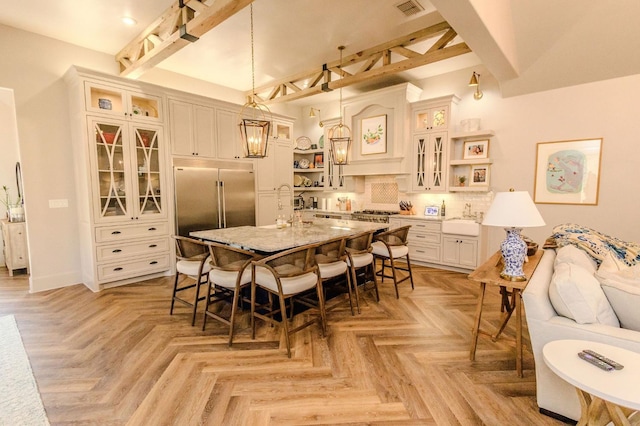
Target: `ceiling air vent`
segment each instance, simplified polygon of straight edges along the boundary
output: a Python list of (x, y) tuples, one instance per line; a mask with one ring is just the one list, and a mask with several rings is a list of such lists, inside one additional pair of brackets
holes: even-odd
[(424, 9), (417, 0), (406, 0), (408, 1), (403, 1), (397, 4), (396, 3), (396, 8), (406, 16), (409, 17), (418, 13), (424, 11)]

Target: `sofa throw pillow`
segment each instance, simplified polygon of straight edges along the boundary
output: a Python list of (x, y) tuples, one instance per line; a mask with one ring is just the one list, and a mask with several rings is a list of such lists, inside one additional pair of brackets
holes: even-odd
[(602, 289), (598, 280), (588, 271), (578, 265), (562, 262), (555, 267), (549, 290), (550, 301), (558, 314), (574, 320), (580, 324), (599, 323), (616, 327), (620, 327), (619, 321)]
[(620, 265), (605, 259), (595, 276), (599, 281), (606, 296), (620, 322), (621, 327), (637, 331), (640, 331), (640, 295), (640, 263), (631, 267), (620, 267)]
[(597, 268), (597, 263), (584, 251), (573, 245), (568, 245), (557, 249), (555, 261), (555, 266), (561, 263), (570, 263), (579, 266), (592, 274), (596, 272)]

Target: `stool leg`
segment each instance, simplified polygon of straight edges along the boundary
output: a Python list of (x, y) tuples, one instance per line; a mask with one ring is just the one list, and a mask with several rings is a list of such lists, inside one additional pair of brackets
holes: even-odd
[(177, 272), (176, 272), (173, 289), (172, 294), (171, 304), (170, 309), (170, 316), (171, 314), (172, 316), (174, 307), (178, 284), (180, 274)]

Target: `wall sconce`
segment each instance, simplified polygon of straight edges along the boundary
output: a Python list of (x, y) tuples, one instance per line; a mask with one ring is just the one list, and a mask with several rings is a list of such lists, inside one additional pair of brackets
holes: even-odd
[(316, 110), (317, 112), (317, 113), (319, 121), (319, 127), (323, 128), (324, 124), (321, 119), (320, 110), (321, 109), (316, 109), (312, 107), (310, 108), (309, 117), (316, 117)]
[(469, 86), (474, 87), (475, 85), (476, 91), (474, 94), (474, 98), (475, 100), (479, 100), (483, 97), (483, 93), (479, 88), (479, 82), (480, 74), (479, 74), (474, 71), (470, 80), (469, 85)]

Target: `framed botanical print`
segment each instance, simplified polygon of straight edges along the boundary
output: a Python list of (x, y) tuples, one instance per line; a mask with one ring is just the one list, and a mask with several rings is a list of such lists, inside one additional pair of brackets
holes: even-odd
[(364, 155), (386, 153), (387, 149), (386, 128), (387, 128), (386, 115), (373, 116), (375, 117), (363, 118), (361, 121), (361, 154)]

